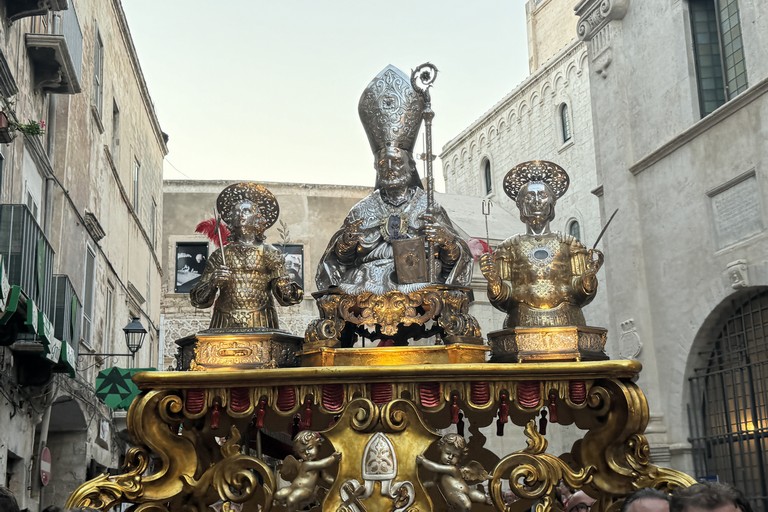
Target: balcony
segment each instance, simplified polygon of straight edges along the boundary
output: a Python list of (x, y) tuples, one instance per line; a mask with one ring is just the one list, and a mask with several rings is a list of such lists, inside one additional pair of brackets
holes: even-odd
[(76, 94), (81, 92), (82, 52), (82, 34), (75, 10), (68, 9), (54, 15), (51, 26), (41, 18), (34, 23), (32, 32), (25, 35), (25, 39), (29, 57), (32, 63), (35, 87), (43, 91), (59, 94)]
[(25, 17), (41, 15), (47, 14), (48, 11), (58, 11), (68, 9), (67, 0), (6, 0), (6, 11), (9, 21), (12, 22)]
[(54, 252), (45, 235), (26, 205), (2, 204), (0, 208), (0, 252), (10, 284), (19, 286), (26, 297), (34, 301), (40, 311), (44, 312), (48, 318), (52, 317), (52, 274)]
[[(0, 345), (10, 345), (17, 363), (19, 383), (25, 385), (42, 385), (49, 379), (52, 366), (60, 363), (62, 344), (54, 334), (54, 325), (50, 320), (53, 316), (54, 310), (52, 273), (54, 252), (43, 232), (26, 206), (2, 204), (0, 208), (0, 249), (4, 278), (5, 307), (0, 320)], [(50, 365), (40, 365), (42, 357)]]

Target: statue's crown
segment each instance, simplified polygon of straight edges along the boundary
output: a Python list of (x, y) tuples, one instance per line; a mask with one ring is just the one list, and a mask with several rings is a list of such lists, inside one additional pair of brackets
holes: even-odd
[(388, 65), (371, 81), (362, 94), (358, 106), (359, 115), (366, 132), (373, 154), (378, 153), (383, 147), (391, 146), (412, 152), (418, 135), (423, 116), (424, 101), (422, 96), (412, 87), (409, 77), (396, 67)]

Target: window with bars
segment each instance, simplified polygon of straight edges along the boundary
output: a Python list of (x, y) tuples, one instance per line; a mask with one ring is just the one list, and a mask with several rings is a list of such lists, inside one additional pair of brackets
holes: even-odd
[(746, 89), (748, 84), (737, 0), (689, 0), (689, 6), (692, 29), (692, 35), (700, 111), (703, 118)]
[(724, 322), (713, 331), (711, 344), (704, 353), (704, 363), (695, 369), (690, 381), (691, 400), (689, 411), (696, 477), (730, 482), (742, 490), (750, 501), (755, 511), (768, 512), (768, 291), (761, 290), (733, 305)]

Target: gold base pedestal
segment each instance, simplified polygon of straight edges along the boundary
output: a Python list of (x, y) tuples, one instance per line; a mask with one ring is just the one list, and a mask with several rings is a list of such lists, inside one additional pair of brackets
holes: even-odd
[[(592, 362), (547, 362), (524, 364), (446, 364), (296, 368), (194, 372), (147, 372), (133, 376), (142, 393), (129, 408), (127, 422), (132, 444), (120, 475), (101, 475), (75, 489), (65, 507), (92, 507), (106, 512), (123, 503), (136, 505), (131, 509), (159, 512), (206, 510), (216, 504), (234, 509), (240, 503), (243, 512), (288, 509), (279, 502), (276, 465), (272, 462), (280, 450), (280, 437), (289, 443), (294, 427), (315, 432), (326, 440), (318, 457), (326, 458), (335, 451), (339, 456), (326, 471), (330, 478), (324, 491), (312, 490), (322, 504), (313, 510), (405, 510), (403, 502), (423, 512), (448, 510), (450, 506), (441, 494), (426, 488), (434, 478), (419, 461), (437, 459), (439, 431), (458, 421), (461, 410), (470, 430), (501, 424), (505, 432), (523, 428), (528, 441), (499, 454), (483, 447), (485, 437), (474, 435), (468, 439), (467, 456), (488, 470), (486, 488), (494, 504), (476, 510), (528, 510), (537, 503), (536, 511), (557, 510), (556, 486), (562, 480), (596, 498), (591, 512), (619, 511), (625, 495), (648, 486), (668, 492), (695, 483), (688, 475), (652, 464), (645, 432), (650, 416), (645, 396), (635, 382), (641, 365), (635, 361), (598, 361)], [(547, 452), (547, 438), (536, 429), (540, 409), (550, 407), (550, 421), (584, 430), (583, 437), (560, 457)], [(511, 489), (519, 500), (511, 509), (504, 502), (503, 489)], [(369, 471), (372, 467), (389, 469), (388, 475)], [(357, 508), (345, 508), (353, 500)]]
[(353, 366), (378, 366), (477, 363), (484, 363), (489, 350), (487, 346), (475, 344), (456, 343), (449, 345), (425, 346), (393, 347), (350, 348), (340, 349), (321, 347), (313, 349), (306, 349), (300, 352), (301, 366), (308, 367)]
[(193, 357), (189, 369), (195, 371), (226, 370), (289, 367), (298, 366), (298, 359), (296, 353), (300, 350), (302, 338), (291, 335), (284, 331), (257, 331), (253, 330), (233, 331), (222, 331), (210, 329), (197, 334)]
[(607, 334), (607, 330), (602, 328), (583, 326), (566, 326), (562, 327), (519, 327), (495, 331), (488, 334), (488, 338), (492, 353), (491, 362), (577, 361), (598, 360), (607, 360), (608, 356), (604, 352)]

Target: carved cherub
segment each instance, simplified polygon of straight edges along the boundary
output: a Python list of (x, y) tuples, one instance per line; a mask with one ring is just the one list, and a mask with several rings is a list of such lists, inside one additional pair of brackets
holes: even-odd
[(290, 481), (290, 485), (279, 490), (275, 494), (274, 501), (279, 504), (283, 504), (289, 512), (295, 512), (316, 499), (321, 471), (331, 466), (341, 458), (341, 452), (335, 452), (331, 455), (316, 461), (320, 446), (324, 441), (323, 437), (317, 432), (307, 430), (299, 432), (293, 442), (293, 448), (298, 460), (292, 455), (287, 456), (280, 470), (280, 474), (283, 479)]
[(440, 463), (428, 460), (421, 454), (416, 457), (417, 464), (422, 465), (429, 470), (439, 474), (438, 487), (452, 511), (469, 512), (473, 502), (492, 504), (491, 499), (485, 492), (482, 485), (472, 489), (470, 485), (480, 484), (489, 478), (489, 475), (479, 463), (473, 460), (462, 466), (461, 461), (468, 451), (465, 438), (457, 434), (451, 433), (442, 437), (438, 442), (438, 447), (440, 451)]

